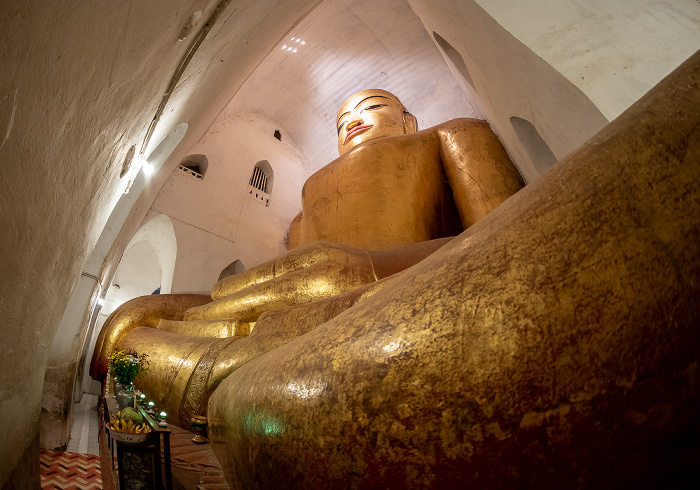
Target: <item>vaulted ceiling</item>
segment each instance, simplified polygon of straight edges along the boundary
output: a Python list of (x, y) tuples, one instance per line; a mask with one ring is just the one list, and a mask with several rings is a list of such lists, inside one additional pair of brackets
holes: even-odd
[(458, 85), (432, 39), (405, 0), (329, 0), (316, 9), (281, 40), (244, 83), (227, 108), (227, 112), (254, 112), (277, 122), (298, 146), (311, 170), (315, 170), (337, 158), (335, 119), (340, 104), (354, 92), (368, 88), (382, 88), (396, 94), (408, 109), (417, 116), (421, 130), (455, 117), (478, 117), (472, 101)]

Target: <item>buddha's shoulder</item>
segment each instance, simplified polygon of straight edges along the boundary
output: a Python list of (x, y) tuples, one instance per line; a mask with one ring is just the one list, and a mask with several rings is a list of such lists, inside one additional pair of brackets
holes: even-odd
[(427, 129), (426, 131), (434, 131), (438, 136), (442, 136), (455, 133), (455, 132), (472, 131), (485, 131), (492, 132), (491, 128), (488, 122), (484, 120), (473, 118), (458, 118), (450, 120)]
[(326, 174), (333, 173), (336, 169), (348, 166), (356, 167), (363, 164), (369, 166), (376, 164), (377, 159), (385, 160), (387, 156), (396, 152), (401, 152), (407, 154), (421, 154), (428, 160), (435, 160), (430, 155), (434, 154), (438, 159), (440, 142), (449, 137), (462, 133), (491, 131), (489, 124), (483, 120), (471, 118), (457, 118), (423, 130), (410, 134), (380, 138), (363, 143), (328, 164), (313, 174), (308, 180), (322, 179)]

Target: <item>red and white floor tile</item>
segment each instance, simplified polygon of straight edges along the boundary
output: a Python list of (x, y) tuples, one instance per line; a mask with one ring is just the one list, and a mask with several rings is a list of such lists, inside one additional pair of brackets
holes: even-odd
[(40, 453), (40, 466), (41, 486), (42, 490), (95, 490), (102, 489), (102, 485), (99, 456), (68, 452), (46, 450), (42, 449)]
[(97, 412), (97, 396), (84, 393), (80, 402), (75, 407), (73, 425), (66, 452), (41, 449), (40, 454), (40, 473), (42, 490), (85, 490), (102, 489), (102, 485), (97, 434), (99, 430)]

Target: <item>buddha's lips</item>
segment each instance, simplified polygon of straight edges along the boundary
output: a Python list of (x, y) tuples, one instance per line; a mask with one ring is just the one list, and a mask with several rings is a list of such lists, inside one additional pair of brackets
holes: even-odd
[(371, 125), (362, 125), (354, 127), (354, 128), (347, 133), (343, 145), (345, 145), (350, 138), (359, 132), (360, 132), (373, 127), (373, 125), (369, 124)]

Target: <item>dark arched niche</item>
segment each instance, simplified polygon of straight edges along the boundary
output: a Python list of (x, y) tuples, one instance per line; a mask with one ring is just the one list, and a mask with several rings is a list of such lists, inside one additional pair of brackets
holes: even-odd
[(461, 54), (447, 41), (433, 30), (433, 36), (438, 45), (447, 56), (463, 77), (476, 92), (473, 80)]
[(236, 260), (223, 269), (218, 279), (220, 281), (226, 277), (234, 275), (245, 271), (245, 267), (240, 260), (236, 259)]
[[(254, 167), (252, 176), (249, 184), (254, 186), (259, 189), (268, 194), (272, 194), (273, 185), (274, 177), (274, 173), (272, 168), (270, 164), (267, 160), (261, 160), (256, 163)], [(255, 168), (259, 168), (264, 176), (264, 186), (258, 177), (256, 180), (256, 175)]]
[(557, 159), (550, 148), (533, 125), (533, 124), (526, 120), (518, 117), (511, 117), (510, 122), (516, 134), (529, 157), (538, 174), (542, 174), (557, 162)]
[(180, 166), (199, 174), (203, 178), (208, 168), (208, 160), (206, 156), (202, 154), (194, 154), (188, 156), (184, 158), (180, 164)]

